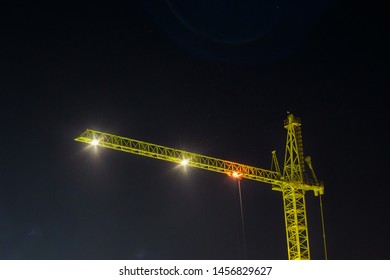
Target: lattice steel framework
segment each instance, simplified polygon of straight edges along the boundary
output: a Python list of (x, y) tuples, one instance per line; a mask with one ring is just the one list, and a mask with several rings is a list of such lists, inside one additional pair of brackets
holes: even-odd
[[(303, 169), (303, 153), (299, 119), (290, 114), (284, 124), (287, 131), (286, 153), (285, 156), (283, 175), (280, 172), (278, 167), (275, 171), (263, 169), (229, 161), (150, 143), (102, 132), (88, 129), (75, 139), (77, 141), (98, 146), (130, 153), (181, 164), (185, 159), (187, 165), (198, 168), (230, 175), (235, 172), (241, 176), (239, 177), (270, 184), (273, 190), (281, 191), (283, 196), (288, 255), (288, 259), (292, 260), (299, 259), (310, 259), (310, 253), (306, 213), (305, 200), (305, 191), (313, 191), (315, 195), (324, 194), (324, 187), (322, 182), (304, 180), (302, 175)], [(273, 160), (278, 166), (275, 155), (273, 155)]]
[(299, 187), (303, 182), (303, 168), (304, 164), (303, 153), (302, 139), (300, 127), (301, 123), (299, 119), (290, 114), (285, 122), (285, 127), (287, 130), (287, 138), (284, 165), (283, 178), (290, 183), (281, 187), (283, 196), (286, 231), (288, 254), (289, 259), (310, 259), (309, 240), (307, 222), (304, 190)]

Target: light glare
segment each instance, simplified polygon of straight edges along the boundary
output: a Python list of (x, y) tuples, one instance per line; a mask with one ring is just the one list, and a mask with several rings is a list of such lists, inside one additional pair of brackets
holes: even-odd
[(188, 159), (184, 159), (179, 163), (183, 166), (184, 166), (188, 165), (188, 161), (189, 163)]
[(233, 172), (229, 174), (229, 175), (234, 178), (239, 179), (241, 179), (243, 175), (243, 174), (236, 171)]
[(96, 146), (99, 144), (99, 140), (95, 139), (94, 138), (91, 142), (91, 145)]

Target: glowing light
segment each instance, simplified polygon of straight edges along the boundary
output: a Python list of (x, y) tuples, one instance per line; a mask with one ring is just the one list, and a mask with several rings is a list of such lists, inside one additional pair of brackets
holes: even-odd
[(94, 138), (91, 142), (91, 145), (96, 146), (99, 144), (99, 140), (95, 139)]
[(184, 166), (188, 165), (189, 161), (188, 159), (184, 159), (179, 163), (183, 166)]
[(241, 179), (243, 175), (243, 174), (236, 171), (233, 172), (228, 175), (236, 179)]

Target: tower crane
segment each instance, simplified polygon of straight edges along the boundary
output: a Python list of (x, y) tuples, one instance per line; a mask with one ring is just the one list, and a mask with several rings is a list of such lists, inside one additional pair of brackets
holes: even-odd
[(272, 190), (281, 192), (283, 200), (286, 237), (288, 254), (288, 260), (306, 260), (310, 259), (310, 252), (305, 197), (306, 191), (313, 191), (314, 195), (321, 197), (324, 193), (324, 183), (318, 180), (313, 170), (310, 157), (306, 157), (306, 161), (314, 176), (314, 180), (309, 180), (304, 172), (304, 164), (305, 160), (303, 152), (301, 129), (301, 120), (292, 114), (288, 114), (287, 118), (284, 122), (284, 127), (287, 131), (287, 136), (284, 160), (283, 172), (280, 171), (279, 165), (274, 151), (272, 154), (272, 162), (276, 170), (268, 170), (190, 152), (137, 140), (89, 129), (73, 140), (93, 145), (153, 158), (203, 169), (210, 171), (222, 173), (239, 179), (243, 178), (269, 184), (272, 186)]

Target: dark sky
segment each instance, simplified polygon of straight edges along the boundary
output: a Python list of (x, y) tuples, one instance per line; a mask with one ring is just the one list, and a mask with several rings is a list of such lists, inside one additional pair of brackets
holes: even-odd
[[(288, 110), (302, 119), (304, 154), (311, 155), (317, 176), (325, 182), (324, 208), (329, 259), (390, 259), (390, 242), (386, 230), (390, 214), (388, 173), (389, 139), (389, 32), (384, 9), (369, 3), (331, 1), (285, 0), (243, 1), (129, 1), (125, 7), (111, 1), (77, 2), (61, 1), (26, 4), (9, 1), (0, 5), (0, 111), (2, 144), (0, 148), (0, 259), (241, 259), (238, 237), (240, 223), (236, 182), (223, 175), (189, 168), (185, 172), (170, 163), (109, 150), (86, 150), (83, 144), (73, 141), (86, 127), (268, 169), (271, 162), (271, 150), (277, 150), (279, 162), (283, 161), (286, 137), (283, 121)], [(287, 259), (281, 194), (273, 191), (269, 185), (242, 180), (243, 202), (246, 231), (247, 257), (251, 259)], [(308, 220), (312, 259), (323, 259), (323, 251), (318, 198), (307, 192)]]

